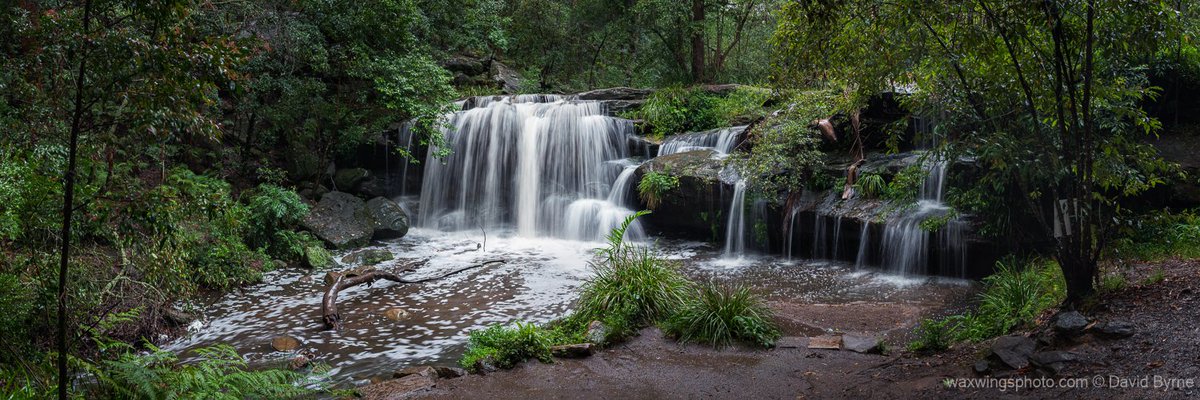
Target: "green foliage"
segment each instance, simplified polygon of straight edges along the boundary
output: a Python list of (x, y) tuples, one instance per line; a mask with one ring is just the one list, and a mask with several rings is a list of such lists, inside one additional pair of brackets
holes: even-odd
[(149, 243), (134, 243), (137, 261), (149, 275), (171, 293), (186, 293), (194, 290), (194, 285), (213, 288), (226, 288), (234, 285), (260, 280), (263, 268), (269, 268), (269, 260), (260, 252), (251, 250), (244, 239), (251, 211), (233, 199), (227, 182), (215, 178), (195, 174), (184, 167), (171, 172), (166, 182), (148, 193), (148, 208), (136, 218), (139, 226), (133, 232), (144, 231), (149, 233)]
[(1101, 294), (1106, 294), (1115, 292), (1125, 288), (1127, 284), (1127, 280), (1125, 276), (1119, 272), (1113, 272), (1101, 275), (1098, 289)]
[(688, 296), (681, 307), (665, 324), (665, 331), (677, 337), (682, 342), (697, 342), (709, 344), (718, 348), (726, 346), (737, 340), (763, 347), (772, 347), (781, 334), (772, 320), (772, 314), (761, 299), (744, 286), (729, 287), (710, 282), (700, 286), (695, 296)]
[(298, 261), (305, 257), (307, 248), (321, 243), (307, 232), (297, 232), (300, 222), (309, 211), (308, 207), (294, 191), (270, 184), (261, 184), (253, 191), (247, 203), (250, 216), (250, 228), (246, 236), (246, 242), (253, 248), (263, 250), (272, 257), (286, 261)]
[(828, 117), (834, 111), (835, 97), (832, 93), (823, 91), (793, 93), (786, 102), (787, 106), (784, 112), (770, 117), (758, 124), (746, 135), (751, 138), (752, 150), (748, 153), (738, 152), (727, 158), (752, 184), (756, 194), (766, 198), (776, 198), (779, 194), (792, 192), (815, 185), (831, 185), (835, 180), (818, 170), (824, 159), (824, 155), (819, 149), (820, 140), (816, 131), (810, 128), (809, 122), (815, 119)]
[(1189, 210), (1174, 212), (1166, 209), (1146, 214), (1132, 220), (1120, 230), (1121, 236), (1110, 253), (1111, 257), (1153, 261), (1173, 257), (1188, 258), (1200, 258), (1200, 212)]
[(305, 379), (304, 375), (284, 370), (248, 370), (246, 363), (234, 348), (225, 344), (195, 350), (200, 359), (197, 363), (180, 364), (174, 353), (151, 346), (149, 354), (126, 353), (116, 360), (106, 361), (93, 371), (103, 391), (115, 397), (134, 399), (262, 399), (293, 398), (312, 395), (316, 392), (303, 386)]
[(666, 172), (661, 173), (654, 171), (650, 171), (643, 176), (638, 185), (639, 195), (650, 209), (657, 209), (665, 195), (679, 186), (679, 178)]
[(532, 358), (547, 363), (552, 361), (550, 347), (555, 344), (555, 340), (551, 332), (532, 324), (518, 322), (513, 326), (494, 325), (484, 330), (472, 332), (469, 336), (467, 350), (460, 362), (464, 368), (474, 370), (481, 361), (490, 363), (497, 367), (507, 369)]
[(767, 115), (767, 110), (763, 107), (772, 97), (772, 92), (768, 89), (750, 86), (740, 86), (726, 95), (715, 99), (714, 110), (720, 120), (726, 125), (739, 121), (747, 121)]
[(951, 209), (938, 216), (931, 217), (921, 221), (919, 226), (923, 231), (932, 232), (942, 229), (950, 222), (958, 218), (959, 214), (957, 210)]
[[(0, 272), (0, 314), (5, 316), (0, 322), (0, 335), (10, 339), (25, 338), (27, 333), (28, 321), (34, 308), (34, 299), (32, 290), (15, 275), (7, 273)], [(15, 342), (7, 344), (14, 347), (19, 344)], [(7, 355), (0, 355), (0, 360), (6, 359)], [(9, 352), (17, 349), (9, 348)]]
[(715, 128), (720, 126), (722, 121), (715, 106), (716, 102), (713, 96), (698, 88), (687, 88), (675, 86), (659, 89), (653, 93), (640, 108), (628, 114), (629, 118), (643, 120), (644, 124), (649, 126), (651, 134), (658, 138), (689, 132), (701, 131)]
[(645, 214), (644, 210), (628, 217), (622, 226), (610, 234), (608, 247), (599, 250), (601, 260), (591, 264), (595, 274), (582, 286), (580, 297), (576, 304), (576, 311), (567, 319), (573, 321), (575, 325), (584, 325), (593, 320), (604, 320), (618, 315), (617, 322), (625, 322), (620, 326), (611, 326), (612, 336), (620, 337), (633, 333), (639, 328), (655, 322), (670, 315), (683, 300), (686, 288), (691, 284), (676, 270), (675, 266), (655, 255), (650, 248), (621, 241), (626, 229), (638, 217)]
[(882, 194), (883, 198), (898, 204), (904, 205), (914, 203), (918, 198), (922, 185), (926, 178), (927, 172), (919, 165), (914, 164), (901, 169), (891, 180)]
[(868, 173), (859, 177), (855, 183), (855, 187), (857, 191), (867, 198), (878, 198), (885, 193), (887, 186), (882, 176), (878, 174)]
[(910, 351), (929, 351), (934, 352), (947, 350), (956, 340), (955, 335), (961, 325), (964, 318), (960, 315), (956, 315), (940, 319), (923, 319), (918, 325), (915, 331), (916, 339), (907, 346)]
[(1061, 303), (1066, 297), (1066, 285), (1060, 269), (1054, 262), (1034, 261), (1019, 266), (1011, 260), (997, 262), (997, 272), (983, 280), (983, 290), (979, 295), (979, 305), (976, 311), (935, 320), (924, 320), (917, 330), (918, 339), (909, 345), (910, 350), (944, 351), (952, 342), (969, 340), (976, 342), (1006, 334), (1015, 328), (1032, 325), (1038, 316)]

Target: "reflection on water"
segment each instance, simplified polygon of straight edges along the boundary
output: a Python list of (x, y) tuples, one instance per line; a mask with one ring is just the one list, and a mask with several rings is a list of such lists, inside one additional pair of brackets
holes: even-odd
[[(224, 342), (233, 345), (253, 363), (280, 357), (268, 346), (271, 338), (287, 334), (300, 339), (319, 361), (333, 367), (334, 379), (342, 382), (385, 374), (409, 365), (430, 364), (453, 365), (462, 352), (469, 332), (491, 324), (517, 321), (545, 322), (565, 314), (579, 287), (590, 274), (587, 264), (599, 243), (548, 239), (533, 239), (489, 232), (485, 240), (480, 231), (453, 233), (416, 229), (403, 239), (376, 246), (393, 252), (398, 259), (378, 266), (382, 269), (414, 259), (429, 259), (413, 276), (433, 276), (487, 260), (504, 259), (507, 263), (477, 268), (440, 280), (417, 285), (383, 282), (351, 288), (339, 294), (339, 310), (344, 320), (343, 331), (324, 331), (320, 307), (324, 287), (324, 272), (290, 268), (267, 273), (263, 283), (242, 288), (202, 304), (204, 324), (167, 348), (179, 352)], [(749, 256), (732, 260), (720, 258), (720, 250), (699, 242), (659, 241), (657, 245), (666, 257), (678, 261), (684, 273), (696, 279), (743, 283), (772, 300), (811, 303), (840, 303), (856, 301), (926, 301), (966, 287), (963, 281), (927, 278), (898, 278), (853, 270), (853, 265), (827, 262), (787, 262), (778, 258)], [(408, 311), (409, 316), (397, 322), (386, 318), (384, 312), (395, 307)], [(351, 267), (339, 264), (331, 270)]]

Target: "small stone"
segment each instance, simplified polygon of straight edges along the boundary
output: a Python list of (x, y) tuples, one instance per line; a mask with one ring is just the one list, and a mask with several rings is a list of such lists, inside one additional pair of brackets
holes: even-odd
[(879, 351), (879, 346), (880, 342), (877, 337), (870, 336), (848, 335), (842, 335), (842, 349), (853, 351), (859, 353), (875, 353)]
[(310, 364), (311, 360), (307, 356), (303, 355), (297, 355), (289, 360), (289, 368), (293, 370), (299, 370), (304, 368)]
[(427, 366), (418, 366), (414, 367), (409, 367), (393, 373), (393, 378), (401, 378), (412, 375), (416, 375), (434, 378), (439, 376), (438, 372), (433, 367)]
[(842, 336), (824, 335), (815, 337), (809, 338), (808, 349), (818, 349), (841, 350)]
[(366, 266), (371, 266), (379, 264), (383, 262), (393, 260), (394, 256), (391, 252), (385, 249), (365, 249), (363, 250), (353, 252), (343, 257), (341, 261), (348, 264), (353, 263), (357, 263)]
[(1136, 331), (1135, 327), (1130, 323), (1115, 321), (1109, 321), (1096, 324), (1091, 329), (1091, 331), (1105, 337), (1114, 338), (1124, 338), (1133, 336)]
[(588, 326), (585, 335), (588, 342), (599, 345), (606, 343), (608, 335), (610, 334), (610, 330), (606, 325), (599, 321), (591, 321)]
[(287, 267), (288, 265), (285, 261), (277, 259), (271, 261), (276, 269), (282, 269)]
[(1088, 324), (1088, 319), (1076, 311), (1065, 311), (1057, 314), (1054, 318), (1053, 328), (1058, 334), (1075, 335), (1082, 331)]
[(408, 311), (398, 308), (393, 308), (385, 311), (384, 316), (389, 319), (397, 322), (402, 321), (408, 319), (411, 315)]
[(551, 353), (554, 357), (563, 358), (585, 358), (592, 355), (594, 345), (591, 343), (585, 343), (581, 344), (559, 345), (550, 347)]
[(274, 350), (283, 352), (295, 350), (302, 346), (302, 342), (297, 338), (290, 336), (279, 336), (271, 339), (271, 345)]
[(333, 284), (339, 278), (343, 276), (343, 273), (339, 271), (330, 271), (325, 274), (324, 281), (327, 285)]
[(479, 359), (473, 366), (473, 371), (481, 374), (485, 374), (498, 371), (499, 370), (495, 365), (493, 360), (489, 358)]
[(1036, 347), (1035, 341), (1027, 337), (1016, 335), (1000, 337), (991, 346), (992, 353), (1006, 365), (1013, 369), (1021, 369), (1029, 366), (1029, 359)]
[(979, 360), (974, 365), (974, 372), (981, 374), (985, 374), (991, 369), (990, 364), (987, 360)]
[(467, 375), (468, 373), (465, 369), (454, 367), (441, 366), (433, 367), (437, 372), (438, 377), (444, 379), (449, 379), (461, 377)]

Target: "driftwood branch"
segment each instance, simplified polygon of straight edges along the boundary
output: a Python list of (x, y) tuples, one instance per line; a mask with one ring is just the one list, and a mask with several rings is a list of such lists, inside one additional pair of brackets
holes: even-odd
[[(354, 276), (339, 275), (326, 289), (322, 303), (322, 309), (323, 319), (326, 329), (340, 330), (342, 326), (342, 320), (337, 308), (336, 302), (339, 292), (348, 288), (360, 285), (372, 283), (379, 280), (385, 280), (400, 283), (417, 284), (442, 279), (471, 269), (478, 268), (493, 264), (504, 263), (506, 260), (491, 260), (465, 267), (437, 276), (419, 279), (405, 278), (393, 273), (379, 270), (371, 270)], [(412, 265), (422, 264), (427, 260), (424, 260), (407, 265), (401, 272), (413, 272)]]

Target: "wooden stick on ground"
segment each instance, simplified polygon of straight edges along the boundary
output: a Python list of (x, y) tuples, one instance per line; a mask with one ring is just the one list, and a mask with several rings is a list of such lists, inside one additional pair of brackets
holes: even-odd
[[(386, 280), (401, 283), (417, 284), (445, 278), (470, 269), (479, 268), (487, 265), (506, 262), (504, 260), (490, 260), (482, 263), (458, 269), (442, 275), (420, 279), (408, 279), (386, 271), (372, 270), (359, 275), (350, 276), (340, 275), (329, 285), (325, 292), (322, 303), (322, 309), (323, 319), (326, 329), (340, 330), (342, 326), (342, 321), (336, 305), (336, 300), (340, 291), (355, 286), (372, 283), (378, 280)], [(423, 260), (418, 262), (411, 263), (401, 272), (412, 272), (413, 266), (424, 263), (428, 260)]]

